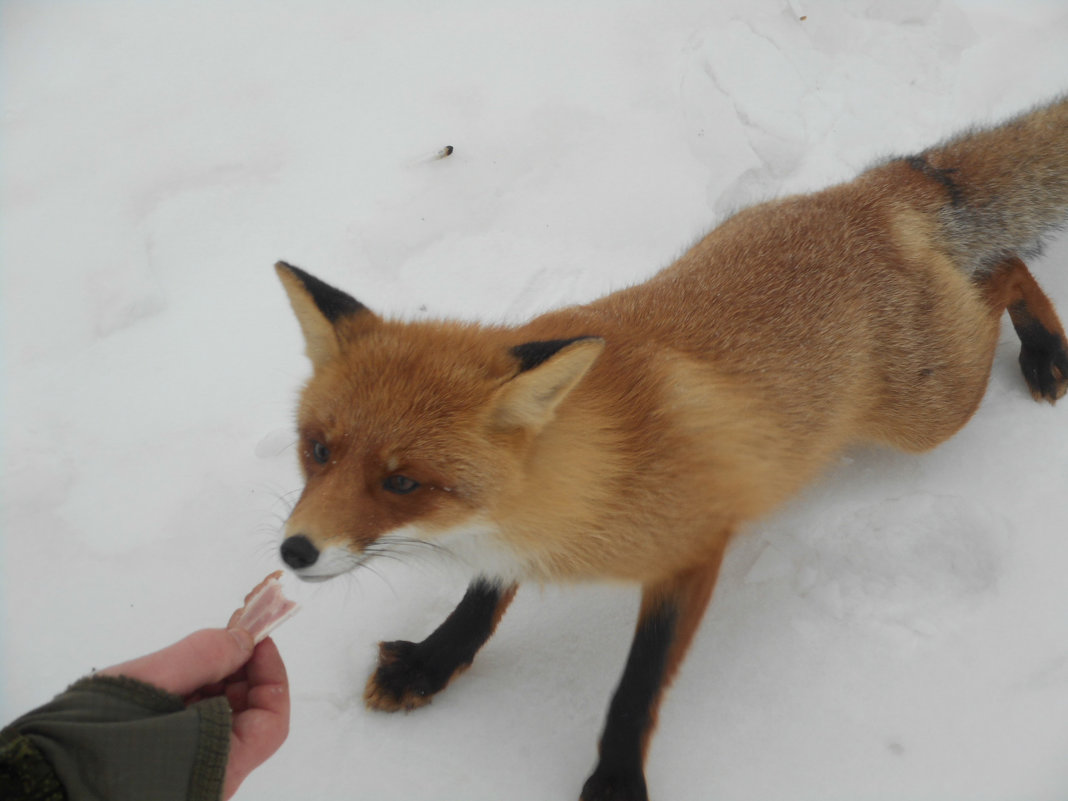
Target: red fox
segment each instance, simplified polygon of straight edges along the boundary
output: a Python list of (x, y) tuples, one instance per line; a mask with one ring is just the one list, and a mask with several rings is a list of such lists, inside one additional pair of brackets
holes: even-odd
[(597, 764), (581, 790), (582, 801), (647, 799), (643, 763), (660, 704), (710, 600), (724, 551), (735, 531), (784, 502), (851, 443), (875, 441), (911, 451), (928, 450), (957, 432), (976, 410), (988, 381), (1002, 313), (1007, 309), (1021, 341), (1020, 366), (1034, 399), (1054, 402), (1068, 392), (1068, 343), (1054, 309), (1020, 258), (1037, 253), (1043, 237), (1068, 218), (1068, 96), (991, 129), (970, 132), (911, 157), (886, 160), (845, 185), (755, 206), (732, 216), (651, 280), (582, 305), (549, 312), (517, 327), (384, 320), (353, 298), (286, 262), (275, 265), (302, 329), (314, 371), (298, 405), (299, 453), (307, 484), (286, 525), (281, 557), (301, 578), (322, 581), (380, 558), (431, 549), (468, 562), (474, 578), (455, 611), (422, 642), (384, 642), (364, 695), (368, 707), (407, 711), (427, 703), (473, 660), (502, 617), (521, 581), (619, 580), (641, 584), (642, 596), (634, 640), (605, 721)]

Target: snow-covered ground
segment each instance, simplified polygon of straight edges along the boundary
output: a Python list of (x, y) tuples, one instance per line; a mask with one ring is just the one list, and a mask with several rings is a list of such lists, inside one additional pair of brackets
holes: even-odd
[[(918, 149), (965, 125), (1006, 116), (1068, 88), (1068, 9), (1062, 0), (868, 0), (732, 0), (616, 2), (13, 2), (0, 2), (0, 292), (3, 334), (0, 720), (9, 720), (89, 670), (159, 647), (198, 627), (222, 624), (247, 589), (275, 566), (280, 524), (300, 485), (290, 425), (297, 388), (308, 373), (298, 329), (270, 265), (282, 257), (338, 284), (383, 313), (511, 321), (624, 286), (665, 265), (726, 212), (752, 201), (845, 179), (878, 157)], [(1068, 411), (1032, 403), (1017, 369), (1015, 338), (1007, 324), (986, 399), (969, 428), (923, 457), (858, 449), (795, 502), (736, 542), (700, 634), (664, 707), (647, 766), (653, 797), (675, 801), (1060, 801), (1068, 792)], [(305, 609), (275, 635), (290, 670), (295, 714), (288, 744), (241, 789), (240, 799), (574, 799), (593, 763), (602, 717), (629, 641), (638, 594), (627, 587), (526, 587), (476, 664), (429, 707), (405, 717), (367, 712), (360, 696), (380, 638), (419, 638), (441, 620), (464, 589), (461, 580), (424, 563), (347, 576), (315, 587), (286, 583)], [(1049, 293), (1068, 315), (1068, 235), (1032, 266)]]

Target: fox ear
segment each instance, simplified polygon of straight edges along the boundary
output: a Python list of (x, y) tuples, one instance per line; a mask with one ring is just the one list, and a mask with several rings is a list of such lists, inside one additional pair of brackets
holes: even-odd
[(337, 356), (340, 350), (340, 343), (336, 326), (339, 321), (358, 314), (370, 314), (369, 310), (354, 298), (296, 267), (280, 261), (274, 265), (304, 334), (307, 355), (316, 368)]
[(494, 412), (494, 422), (503, 428), (524, 428), (537, 431), (550, 421), (559, 404), (585, 375), (605, 347), (605, 341), (598, 337), (586, 336), (572, 339), (532, 342), (512, 348), (512, 354), (520, 361), (520, 372), (500, 389)]

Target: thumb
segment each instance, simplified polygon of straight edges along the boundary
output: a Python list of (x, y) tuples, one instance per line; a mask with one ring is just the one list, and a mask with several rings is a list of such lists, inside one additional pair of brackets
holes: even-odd
[(202, 629), (159, 651), (100, 671), (100, 675), (125, 676), (145, 682), (172, 693), (185, 696), (204, 686), (221, 681), (241, 668), (251, 657), (254, 645), (252, 635), (243, 629)]

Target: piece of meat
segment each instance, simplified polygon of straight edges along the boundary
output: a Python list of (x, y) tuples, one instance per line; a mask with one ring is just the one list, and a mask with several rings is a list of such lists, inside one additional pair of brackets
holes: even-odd
[(299, 605), (295, 602), (285, 598), (279, 578), (283, 575), (280, 570), (269, 575), (254, 588), (245, 598), (244, 606), (234, 612), (227, 624), (227, 628), (242, 628), (251, 633), (256, 644), (262, 641), (271, 631), (298, 611)]

